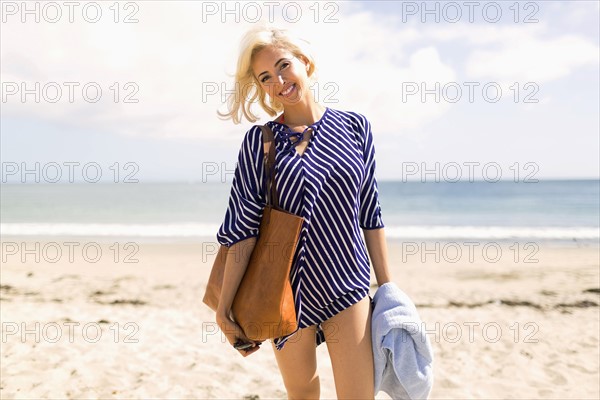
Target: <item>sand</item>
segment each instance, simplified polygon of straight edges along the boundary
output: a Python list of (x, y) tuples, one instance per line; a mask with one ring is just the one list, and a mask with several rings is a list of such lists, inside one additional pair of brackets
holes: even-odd
[[(79, 238), (24, 239), (3, 237), (0, 299), (2, 328), (0, 390), (1, 399), (60, 398), (109, 398), (248, 399), (287, 398), (270, 343), (266, 342), (259, 351), (245, 358), (234, 351), (216, 328), (212, 312), (201, 301), (214, 256), (202, 242), (156, 243), (134, 243), (126, 248), (127, 239), (107, 243)], [(599, 309), (600, 265), (598, 244), (554, 244), (498, 244), (480, 242), (469, 259), (468, 244), (431, 243), (388, 241), (392, 279), (415, 301), (434, 348), (435, 383), (430, 398), (458, 399), (473, 398), (547, 398), (600, 399), (599, 377)], [(335, 399), (335, 388), (326, 343), (317, 348), (322, 399)], [(463, 252), (456, 262), (450, 262), (458, 248)], [(389, 399), (385, 393), (379, 392), (377, 399)], [(103, 252), (96, 256), (98, 246)]]

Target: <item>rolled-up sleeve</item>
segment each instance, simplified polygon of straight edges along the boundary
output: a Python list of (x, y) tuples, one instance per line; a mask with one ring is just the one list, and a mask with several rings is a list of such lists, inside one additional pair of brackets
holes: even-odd
[(264, 185), (264, 177), (262, 133), (260, 126), (256, 125), (246, 133), (240, 149), (232, 183), (227, 210), (223, 221), (216, 235), (218, 243), (229, 247), (247, 238), (258, 236), (260, 223), (266, 200), (263, 189)]
[(363, 130), (363, 156), (365, 168), (365, 175), (361, 186), (360, 195), (359, 220), (359, 226), (363, 229), (376, 229), (385, 227), (382, 219), (376, 175), (376, 168), (375, 147), (370, 123), (364, 116), (360, 115), (360, 123)]

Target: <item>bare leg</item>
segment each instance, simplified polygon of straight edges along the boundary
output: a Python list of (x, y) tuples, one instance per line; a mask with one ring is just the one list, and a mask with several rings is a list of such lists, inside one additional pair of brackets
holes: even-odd
[(325, 333), (328, 350), (331, 359), (335, 382), (337, 399), (374, 399), (374, 365), (371, 334), (371, 304), (369, 296), (365, 298), (321, 324)]
[(281, 350), (277, 350), (274, 343), (272, 343), (273, 350), (284, 382), (289, 399), (319, 399), (320, 395), (320, 382), (317, 369), (316, 344), (316, 325), (299, 330), (294, 336), (290, 337)]

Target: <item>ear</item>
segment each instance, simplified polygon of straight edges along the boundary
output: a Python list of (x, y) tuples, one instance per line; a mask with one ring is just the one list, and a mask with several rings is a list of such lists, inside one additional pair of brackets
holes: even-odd
[(303, 64), (304, 64), (307, 71), (310, 67), (310, 62), (305, 56), (301, 55), (298, 57)]

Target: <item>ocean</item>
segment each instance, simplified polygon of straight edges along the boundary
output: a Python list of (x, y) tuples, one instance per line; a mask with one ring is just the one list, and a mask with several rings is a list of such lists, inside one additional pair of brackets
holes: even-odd
[[(592, 242), (597, 243), (600, 238), (600, 193), (598, 180), (539, 180), (538, 182), (486, 181), (464, 182), (420, 182), (378, 181), (386, 238), (400, 239), (445, 240), (528, 240)], [(184, 240), (215, 237), (226, 211), (231, 183), (119, 183), (5, 184), (1, 185), (0, 232), (3, 236), (58, 236), (123, 237), (153, 240)]]

